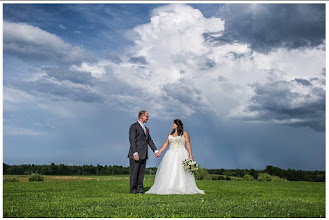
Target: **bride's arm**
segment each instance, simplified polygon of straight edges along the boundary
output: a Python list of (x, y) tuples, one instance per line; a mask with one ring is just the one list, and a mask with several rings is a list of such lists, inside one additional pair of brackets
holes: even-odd
[(168, 138), (167, 138), (165, 143), (164, 143), (159, 151), (161, 153), (166, 149), (169, 143), (169, 139), (168, 139), (170, 134), (169, 132)]
[(187, 149), (189, 153), (189, 158), (193, 160), (192, 151), (191, 145), (190, 142), (190, 138), (187, 132), (185, 130), (183, 135), (185, 138)]

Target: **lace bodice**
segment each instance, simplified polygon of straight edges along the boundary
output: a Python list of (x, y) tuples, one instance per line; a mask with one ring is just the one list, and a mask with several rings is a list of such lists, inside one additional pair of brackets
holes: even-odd
[(185, 148), (185, 137), (183, 136), (178, 136), (174, 137), (171, 135), (169, 135), (169, 149), (172, 150), (184, 150)]

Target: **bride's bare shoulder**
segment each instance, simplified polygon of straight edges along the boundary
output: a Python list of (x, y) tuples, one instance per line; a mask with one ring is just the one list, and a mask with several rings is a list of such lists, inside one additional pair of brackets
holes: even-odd
[(184, 136), (189, 136), (188, 132), (184, 130), (183, 133)]

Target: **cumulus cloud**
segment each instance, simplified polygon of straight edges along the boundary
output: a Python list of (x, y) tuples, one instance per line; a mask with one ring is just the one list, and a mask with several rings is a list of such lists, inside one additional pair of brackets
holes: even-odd
[[(145, 62), (143, 68), (130, 65), (129, 62), (124, 62), (119, 65), (113, 65), (113, 71), (120, 73), (116, 76), (122, 80), (129, 79), (134, 86), (152, 94), (152, 98), (168, 108), (172, 107), (166, 103), (176, 103), (180, 106), (184, 104), (185, 115), (190, 115), (198, 111), (206, 111), (215, 113), (222, 119), (228, 118), (268, 120), (272, 120), (276, 122), (294, 126), (308, 126), (318, 131), (323, 130), (324, 112), (322, 111), (325, 85), (312, 84), (312, 89), (305, 90), (299, 86), (310, 87), (307, 82), (312, 78), (319, 78), (318, 82), (323, 81), (322, 69), (325, 67), (324, 44), (320, 44), (316, 47), (298, 48), (294, 49), (288, 46), (265, 54), (253, 49), (248, 43), (237, 39), (229, 43), (213, 45), (204, 36), (219, 37), (225, 33), (224, 26), (225, 21), (218, 18), (206, 18), (197, 10), (185, 5), (171, 5), (154, 9), (149, 23), (138, 26), (133, 29), (139, 34), (135, 41), (136, 45), (133, 51), (136, 57), (142, 57)], [(296, 116), (299, 107), (290, 107), (291, 114), (283, 118), (281, 113), (272, 110), (272, 114), (260, 114), (259, 108), (266, 108), (264, 103), (271, 103), (271, 107), (287, 102), (292, 99), (296, 98), (295, 102), (306, 96), (305, 91), (310, 92), (313, 98), (304, 98), (300, 106), (305, 106), (305, 111), (314, 111), (314, 114), (302, 114)], [(273, 91), (262, 97), (262, 88), (267, 88)], [(281, 94), (278, 85), (285, 88), (286, 94)], [(274, 82), (285, 82), (287, 83), (270, 84)], [(172, 111), (177, 111), (173, 106)], [(273, 98), (277, 101), (272, 103)]]
[[(126, 81), (133, 87), (145, 90), (146, 93), (152, 94), (153, 99), (157, 99), (165, 106), (170, 106), (166, 102), (173, 99), (181, 104), (185, 104), (185, 112), (195, 112), (184, 103), (180, 97), (186, 96), (187, 92), (199, 90), (183, 84), (190, 83), (189, 80), (180, 82), (180, 79), (186, 79), (194, 77), (196, 68), (198, 72), (201, 69), (208, 70), (217, 64), (212, 59), (207, 57), (208, 49), (204, 42), (203, 33), (210, 33), (219, 32), (223, 29), (224, 23), (221, 19), (213, 17), (208, 19), (204, 17), (200, 11), (189, 6), (176, 4), (158, 8), (152, 11), (152, 16), (149, 23), (137, 26), (133, 29), (137, 34), (132, 37), (136, 45), (129, 52), (133, 55), (126, 59), (120, 59), (124, 61), (118, 65), (109, 64), (119, 80)], [(201, 104), (200, 97), (196, 94), (195, 101)], [(175, 87), (180, 93), (174, 92)]]
[(322, 44), (325, 38), (325, 4), (227, 4), (220, 8), (219, 15), (225, 22), (225, 30), (222, 36), (216, 37), (206, 36), (209, 41), (219, 43), (230, 43), (236, 41), (247, 43), (254, 50), (266, 53), (279, 47), (292, 48), (313, 47)]
[(21, 58), (25, 60), (35, 60), (40, 61), (40, 60), (53, 62), (68, 63), (79, 63), (83, 60), (91, 60), (91, 59), (83, 48), (71, 45), (63, 40), (59, 37), (54, 34), (50, 33), (39, 28), (25, 23), (16, 23), (12, 22), (4, 21), (3, 25), (4, 49), (4, 53), (12, 54)]
[[(163, 65), (166, 65), (168, 61), (178, 56), (191, 53), (192, 54), (202, 54), (204, 49), (205, 49), (203, 44), (204, 40), (202, 36), (205, 33), (221, 32), (224, 27), (224, 23), (221, 19), (213, 17), (208, 19), (204, 17), (200, 11), (184, 5), (170, 5), (153, 10), (150, 23), (139, 25), (133, 29), (140, 35), (135, 41), (139, 50), (138, 53), (143, 56), (147, 55), (151, 53), (158, 56), (152, 58), (153, 61), (161, 57)], [(150, 57), (146, 57), (148, 61)]]

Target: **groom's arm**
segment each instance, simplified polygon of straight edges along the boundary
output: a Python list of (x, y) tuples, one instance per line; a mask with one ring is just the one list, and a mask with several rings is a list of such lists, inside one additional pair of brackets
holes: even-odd
[(150, 135), (149, 136), (149, 145), (154, 153), (157, 153), (158, 151)]
[(136, 135), (137, 137), (136, 133), (137, 133), (135, 128), (134, 125), (131, 125), (130, 129), (129, 130), (129, 138), (130, 146), (131, 150), (134, 155), (137, 153), (138, 155), (137, 150), (137, 142)]

